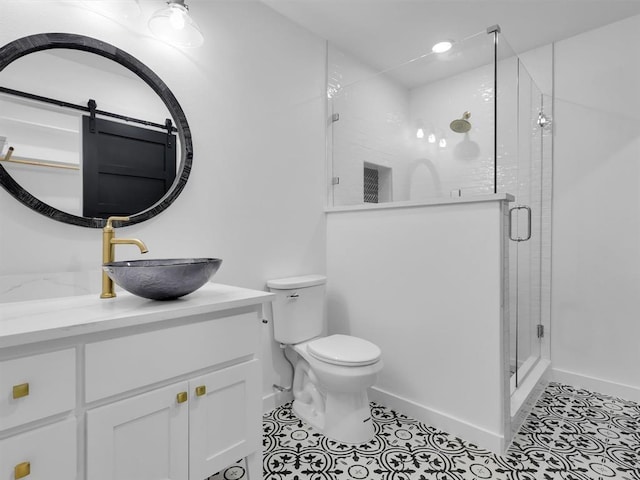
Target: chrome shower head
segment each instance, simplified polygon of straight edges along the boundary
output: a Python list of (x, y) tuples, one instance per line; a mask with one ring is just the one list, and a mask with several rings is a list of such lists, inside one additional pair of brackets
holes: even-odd
[(471, 128), (471, 124), (468, 120), (471, 115), (469, 111), (465, 111), (461, 119), (456, 119), (450, 123), (450, 129), (457, 133), (467, 133)]

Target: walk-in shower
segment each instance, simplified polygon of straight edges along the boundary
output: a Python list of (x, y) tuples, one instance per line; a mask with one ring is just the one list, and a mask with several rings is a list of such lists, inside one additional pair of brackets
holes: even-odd
[(327, 87), (329, 180), (327, 189), (329, 207), (342, 209), (363, 208), (368, 204), (413, 205), (420, 202), (444, 204), (466, 198), (478, 198), (498, 194), (511, 194), (513, 199), (504, 215), (502, 299), (505, 339), (503, 343), (512, 398), (511, 415), (513, 423), (530, 390), (537, 384), (548, 358), (543, 346), (549, 333), (550, 287), (550, 222), (552, 130), (549, 126), (553, 113), (550, 99), (536, 84), (521, 58), (510, 48), (498, 26), (456, 42), (446, 53), (429, 52), (397, 65), (374, 65), (351, 56), (334, 45), (328, 47)]

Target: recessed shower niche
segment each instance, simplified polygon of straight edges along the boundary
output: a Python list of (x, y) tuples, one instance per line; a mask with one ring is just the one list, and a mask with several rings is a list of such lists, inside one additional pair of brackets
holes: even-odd
[(365, 162), (363, 168), (363, 201), (366, 203), (380, 203), (392, 201), (392, 168)]

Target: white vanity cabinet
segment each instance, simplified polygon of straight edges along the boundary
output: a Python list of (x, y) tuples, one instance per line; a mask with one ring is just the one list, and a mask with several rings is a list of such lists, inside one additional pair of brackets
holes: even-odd
[(260, 453), (260, 436), (255, 434), (261, 430), (260, 402), (260, 364), (257, 359), (218, 371), (93, 409), (87, 412), (87, 457), (88, 477), (92, 480), (106, 480), (130, 478), (156, 480), (202, 480), (230, 465), (240, 458), (246, 457), (250, 478), (262, 478), (262, 463)]
[[(99, 401), (147, 386), (182, 377), (184, 381), (92, 409), (87, 411), (87, 428), (88, 478), (93, 480), (129, 478), (144, 479), (188, 479), (201, 480), (236, 461), (259, 450), (261, 425), (260, 364), (255, 355), (259, 345), (259, 321), (254, 313), (223, 312), (220, 318), (210, 319), (208, 315), (197, 317), (188, 323), (131, 335), (127, 335), (85, 344), (85, 392), (87, 402)], [(158, 458), (167, 459), (158, 466)], [(208, 372), (201, 376), (194, 372)]]
[(181, 382), (90, 410), (87, 414), (87, 451), (88, 477), (92, 480), (133, 479), (166, 480), (202, 480), (228, 466), (243, 457), (247, 458), (250, 477), (261, 478), (260, 436), (255, 433), (261, 431), (260, 382), (260, 363), (256, 359), (229, 367), (193, 379), (187, 382)]
[[(262, 479), (261, 366), (259, 361), (261, 304), (272, 300), (270, 293), (211, 284), (183, 299), (171, 302), (153, 302), (125, 294), (109, 300), (82, 297), (0, 305), (0, 406), (0, 480), (32, 479), (107, 480), (202, 480), (245, 457), (250, 480)], [(17, 387), (19, 398), (12, 399), (13, 388)], [(28, 382), (28, 395), (23, 395)]]

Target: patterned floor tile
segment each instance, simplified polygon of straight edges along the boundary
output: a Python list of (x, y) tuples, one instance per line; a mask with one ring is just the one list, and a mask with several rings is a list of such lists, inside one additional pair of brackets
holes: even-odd
[[(263, 417), (264, 480), (561, 480), (640, 480), (640, 404), (556, 383), (550, 383), (517, 434), (505, 456), (495, 455), (474, 445), (378, 404), (371, 403), (375, 434), (372, 441), (358, 445), (345, 444), (328, 439), (295, 416), (289, 404), (279, 407)], [(213, 476), (207, 480), (246, 480), (244, 461), (238, 463)]]

